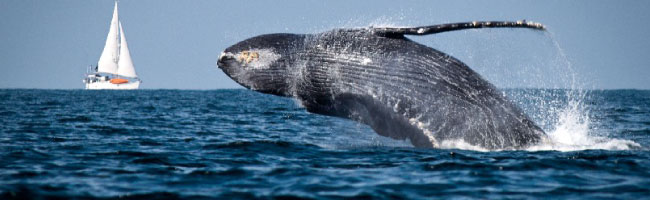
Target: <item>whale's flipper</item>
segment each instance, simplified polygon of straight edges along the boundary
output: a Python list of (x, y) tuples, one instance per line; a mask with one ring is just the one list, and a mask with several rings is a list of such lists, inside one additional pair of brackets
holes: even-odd
[(544, 25), (540, 23), (531, 22), (523, 20), (514, 22), (510, 21), (476, 21), (470, 22), (452, 23), (435, 25), (431, 26), (411, 27), (391, 28), (393, 27), (373, 27), (371, 28), (374, 33), (381, 35), (395, 36), (398, 35), (423, 35), (434, 34), (444, 32), (460, 30), (466, 29), (485, 28), (527, 28), (539, 30), (546, 30)]

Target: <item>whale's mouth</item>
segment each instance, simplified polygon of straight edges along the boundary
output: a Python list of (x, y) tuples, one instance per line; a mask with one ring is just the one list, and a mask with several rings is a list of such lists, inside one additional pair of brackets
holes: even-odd
[(218, 59), (218, 64), (226, 55), (226, 53), (225, 52), (221, 52), (221, 53)]
[(217, 67), (223, 71), (227, 76), (236, 82), (245, 87), (250, 89), (247, 79), (246, 74), (240, 65), (240, 64), (237, 60), (235, 54), (228, 52), (222, 52), (219, 57), (217, 63)]
[(223, 69), (230, 66), (227, 65), (232, 64), (231, 62), (236, 60), (234, 54), (233, 54), (229, 52), (221, 52), (217, 62), (217, 66), (222, 69)]
[(219, 68), (228, 76), (233, 79), (236, 77), (240, 76), (242, 72), (240, 63), (238, 62), (235, 54), (228, 52), (222, 52), (219, 57), (217, 63), (218, 68)]

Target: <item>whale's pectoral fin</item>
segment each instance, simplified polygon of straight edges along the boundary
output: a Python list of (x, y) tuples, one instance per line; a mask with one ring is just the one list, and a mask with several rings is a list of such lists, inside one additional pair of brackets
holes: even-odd
[(544, 25), (540, 23), (530, 22), (525, 20), (512, 22), (510, 21), (476, 21), (470, 22), (452, 23), (435, 25), (431, 26), (411, 27), (394, 28), (390, 27), (373, 27), (371, 28), (373, 32), (379, 35), (391, 36), (410, 35), (423, 35), (434, 34), (444, 32), (468, 29), (485, 28), (526, 28), (540, 30), (546, 30)]
[[(393, 139), (402, 140), (408, 139), (415, 147), (424, 148), (430, 148), (434, 147), (433, 142), (419, 129), (410, 124), (408, 120), (402, 115), (394, 111), (380, 102), (375, 100), (371, 97), (357, 94), (344, 93), (336, 95), (332, 99), (328, 99), (329, 103), (323, 104), (313, 104), (305, 103), (304, 105), (309, 112), (320, 114), (341, 117), (357, 121), (369, 126), (377, 133), (382, 136), (389, 137)], [(323, 107), (318, 105), (329, 105)]]

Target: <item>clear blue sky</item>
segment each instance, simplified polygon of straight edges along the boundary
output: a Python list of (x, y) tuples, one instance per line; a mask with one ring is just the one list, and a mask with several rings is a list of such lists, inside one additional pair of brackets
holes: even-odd
[[(215, 63), (220, 52), (234, 43), (259, 34), (282, 32), (303, 33), (315, 33), (339, 27), (358, 27), (372, 25), (427, 25), (450, 22), (480, 20), (516, 20), (525, 19), (546, 24), (552, 35), (523, 30), (478, 30), (449, 33), (413, 38), (417, 41), (446, 52), (460, 59), (500, 87), (567, 87), (567, 78), (574, 74), (580, 81), (579, 86), (590, 88), (629, 88), (650, 89), (650, 1), (405, 1), (224, 1), (202, 0), (181, 1), (175, 0), (121, 0), (120, 15), (137, 72), (143, 81), (142, 88), (199, 89), (240, 88), (217, 68)], [(103, 48), (113, 8), (113, 0), (0, 0), (0, 88), (57, 88), (66, 89), (83, 88), (82, 78), (87, 65), (96, 63)]]

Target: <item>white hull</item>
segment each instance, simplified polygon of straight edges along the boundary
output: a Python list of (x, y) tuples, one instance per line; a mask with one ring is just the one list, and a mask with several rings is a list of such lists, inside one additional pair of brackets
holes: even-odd
[(111, 83), (108, 81), (98, 81), (100, 82), (86, 83), (86, 89), (95, 90), (109, 89), (114, 90), (125, 90), (138, 89), (141, 82), (139, 81), (132, 82), (120, 84), (115, 84)]

